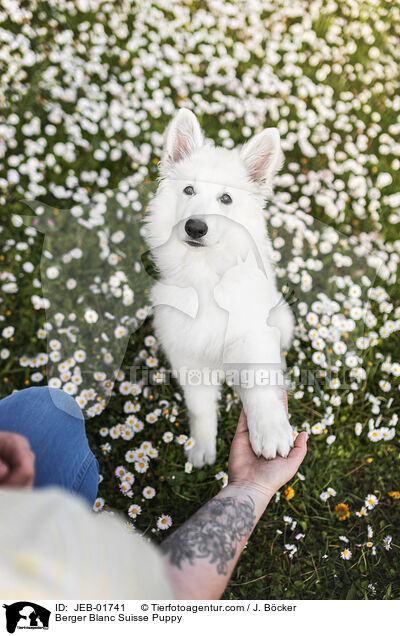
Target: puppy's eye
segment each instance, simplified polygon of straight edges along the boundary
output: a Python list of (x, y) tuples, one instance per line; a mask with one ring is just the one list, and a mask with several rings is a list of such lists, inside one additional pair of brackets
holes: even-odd
[(220, 200), (223, 204), (227, 205), (232, 203), (232, 199), (230, 195), (226, 193), (225, 193), (221, 195)]
[(191, 196), (194, 194), (194, 190), (193, 186), (189, 185), (185, 187), (183, 191), (186, 195)]

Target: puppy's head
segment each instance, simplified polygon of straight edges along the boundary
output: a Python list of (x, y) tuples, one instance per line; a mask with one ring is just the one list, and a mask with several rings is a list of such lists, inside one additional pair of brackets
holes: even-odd
[(238, 256), (246, 256), (250, 243), (265, 235), (265, 229), (262, 211), (264, 200), (271, 194), (273, 177), (282, 164), (279, 133), (276, 128), (267, 128), (240, 147), (232, 149), (216, 147), (209, 141), (204, 139), (200, 126), (194, 114), (186, 109), (180, 109), (166, 131), (164, 154), (160, 167), (161, 182), (156, 195), (150, 205), (147, 236), (151, 249), (158, 248), (168, 243), (169, 249), (168, 258), (183, 260), (200, 258), (215, 263), (218, 258), (225, 261), (229, 255), (236, 264)]

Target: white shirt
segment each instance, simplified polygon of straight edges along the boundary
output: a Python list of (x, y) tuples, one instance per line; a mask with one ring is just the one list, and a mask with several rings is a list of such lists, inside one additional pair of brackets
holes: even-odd
[(173, 594), (160, 553), (150, 542), (126, 529), (118, 515), (94, 514), (82, 499), (54, 488), (35, 490), (0, 489), (0, 599), (36, 598), (44, 599), (173, 599)]

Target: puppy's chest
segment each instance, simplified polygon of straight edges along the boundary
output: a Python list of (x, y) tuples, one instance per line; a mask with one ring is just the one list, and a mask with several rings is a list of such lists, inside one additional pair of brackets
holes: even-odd
[(219, 364), (222, 358), (226, 332), (228, 324), (228, 314), (213, 301), (206, 303), (203, 298), (203, 302), (199, 302), (195, 316), (191, 315), (173, 306), (159, 305), (154, 308), (154, 324), (157, 335), (168, 356), (177, 354), (189, 359), (207, 360), (211, 364)]

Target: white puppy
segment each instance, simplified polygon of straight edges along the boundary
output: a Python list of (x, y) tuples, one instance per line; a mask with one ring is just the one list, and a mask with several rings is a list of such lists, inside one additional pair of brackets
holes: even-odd
[[(231, 365), (235, 369), (252, 369), (281, 368), (280, 357), (276, 361), (277, 335), (282, 348), (289, 347), (293, 331), (293, 315), (276, 288), (274, 272), (269, 260), (269, 244), (263, 211), (265, 200), (272, 192), (272, 180), (282, 161), (279, 134), (275, 128), (265, 129), (239, 148), (230, 150), (219, 147), (204, 139), (197, 118), (189, 111), (181, 108), (167, 129), (164, 155), (161, 164), (159, 188), (149, 207), (146, 230), (146, 237), (161, 277), (152, 290), (155, 331), (160, 343), (183, 386), (194, 445), (188, 452), (188, 458), (197, 468), (216, 459), (217, 409), (221, 376)], [(293, 437), (282, 398), (282, 387), (272, 383), (245, 387), (238, 381), (237, 386), (247, 417), (250, 439), (254, 452), (267, 458), (287, 455), (293, 443)], [(182, 369), (197, 370), (203, 379), (190, 382), (190, 376), (183, 381)]]

